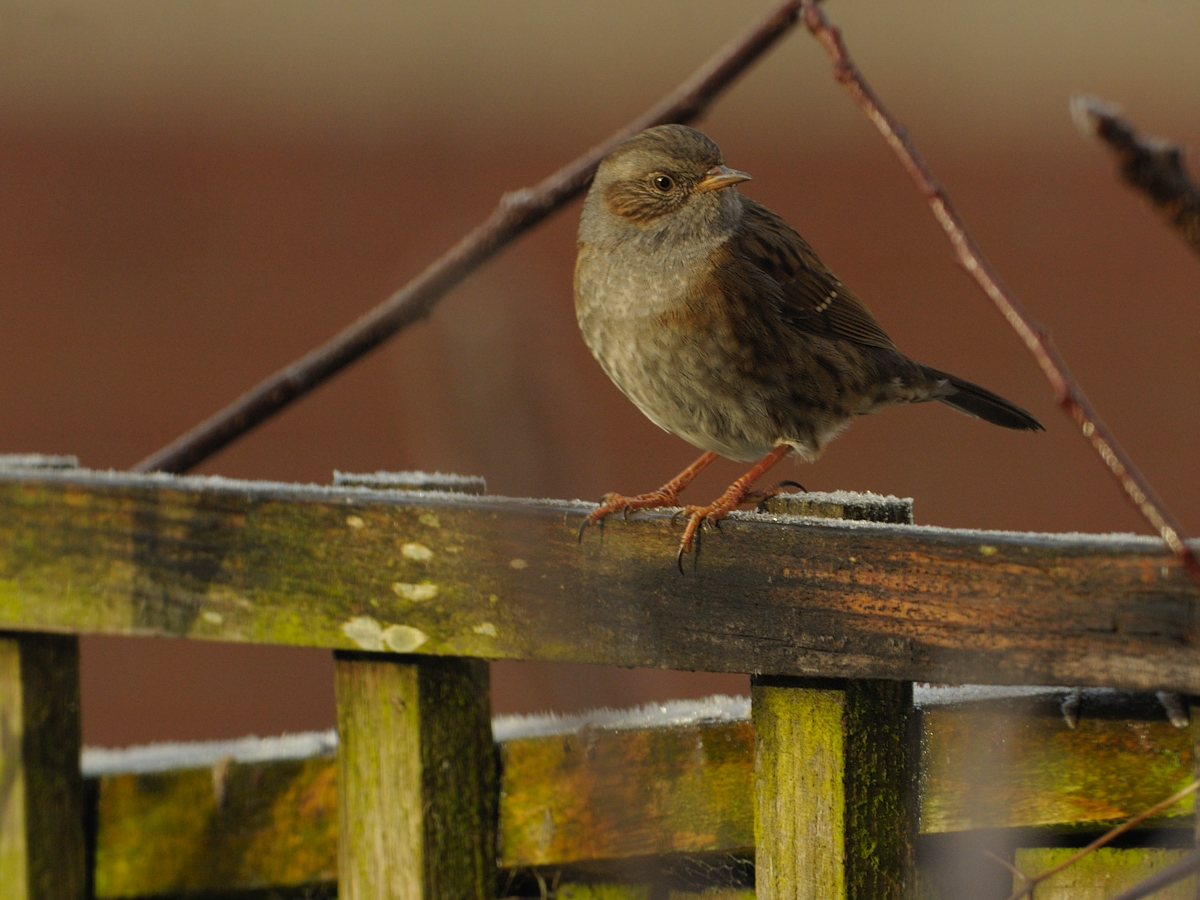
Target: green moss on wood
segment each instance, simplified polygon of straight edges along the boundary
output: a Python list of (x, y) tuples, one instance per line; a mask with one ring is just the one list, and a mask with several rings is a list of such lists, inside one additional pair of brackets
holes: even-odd
[[(1059, 716), (1000, 715), (986, 709), (977, 710), (931, 709), (923, 714), (922, 795), (921, 830), (928, 834), (982, 828), (1071, 825), (1098, 828), (1136, 814), (1185, 786), (1192, 778), (1192, 735), (1190, 729), (1177, 729), (1165, 720), (1151, 721), (1081, 718), (1075, 729), (1068, 728)], [(1169, 819), (1189, 815), (1194, 807), (1191, 796), (1165, 813)]]
[[(1134, 848), (1122, 849), (1102, 848), (1083, 858), (1036, 887), (1036, 900), (1104, 900), (1181, 860), (1189, 851), (1154, 848)], [(1023, 848), (1016, 851), (1015, 862), (1017, 868), (1031, 875), (1047, 871), (1078, 852), (1076, 848)], [(1182, 880), (1154, 894), (1155, 900), (1192, 900), (1196, 895), (1196, 880), (1194, 876)], [(1020, 885), (1014, 877), (1014, 889)]]
[(669, 852), (702, 852), (715, 846), (749, 852), (753, 849), (750, 769), (753, 752), (753, 731), (748, 723), (680, 726), (668, 729), (644, 729), (619, 732), (591, 731), (510, 741), (502, 744), (501, 857), (507, 865), (552, 865), (572, 860), (617, 858)]
[(559, 885), (555, 896), (560, 900), (652, 900), (652, 893), (649, 887), (645, 885), (608, 883), (582, 883), (568, 882)]
[(839, 900), (847, 897), (845, 870), (845, 756), (843, 720), (845, 713), (845, 693), (837, 691), (756, 685), (752, 689), (752, 709), (757, 739), (755, 753), (755, 801), (756, 891), (760, 898), (811, 898), (815, 900)]
[(918, 821), (917, 777), (919, 738), (912, 702), (912, 684), (907, 682), (849, 681), (845, 686), (844, 747), (846, 758), (845, 802), (845, 825), (847, 897), (878, 900), (908, 898), (914, 894), (914, 850)]
[(353, 653), (337, 657), (339, 818), (339, 896), (345, 900), (373, 900), (379, 896), (401, 900), (489, 898), (495, 893), (495, 806), (497, 794), (486, 663), (477, 660), (393, 658)]
[(389, 651), (420, 631), (422, 654), (578, 661), (665, 668), (963, 682), (984, 677), (1009, 683), (1099, 683), (1127, 687), (1200, 691), (1200, 650), (1186, 638), (1194, 586), (1152, 541), (1104, 542), (988, 533), (983, 555), (979, 533), (936, 533), (894, 525), (841, 526), (732, 516), (705, 547), (696, 578), (679, 579), (671, 561), (678, 530), (664, 513), (611, 521), (578, 543), (573, 529), (586, 508), (443, 495), (383, 497), (350, 490), (294, 490), (272, 485), (78, 473), (0, 473), (0, 626), (19, 629), (191, 636), (212, 639)]
[[(500, 866), (583, 864), (645, 853), (750, 853), (753, 846), (753, 731), (748, 721), (652, 730), (602, 731), (514, 740), (502, 745)], [(212, 772), (206, 769), (139, 776), (106, 776), (100, 780), (100, 830), (96, 872), (99, 897), (144, 896), (191, 889), (293, 887), (330, 881), (336, 876), (336, 764), (330, 757), (310, 760), (228, 767), (225, 814), (215, 804)], [(1034, 826), (1101, 829), (1149, 806), (1187, 782), (1191, 766), (1190, 732), (1173, 729), (1167, 723), (1084, 718), (1073, 732), (1058, 717), (976, 713), (950, 708), (925, 712), (922, 767), (932, 772), (922, 787), (923, 833), (981, 828)], [(1160, 823), (1190, 824), (1190, 807), (1180, 803)], [(1104, 748), (1099, 767), (1092, 748)]]
[(75, 637), (52, 635), (6, 635), (0, 635), (0, 897), (13, 900), (84, 900), (86, 876), (83, 824), (83, 781), (79, 770), (80, 724), (78, 643)]
[(97, 898), (112, 898), (208, 891), (315, 885), (336, 880), (337, 814), (336, 765), (331, 757), (319, 757), (307, 760), (248, 764), (229, 763), (206, 769), (134, 775), (105, 776), (99, 780), (99, 836), (95, 866)]

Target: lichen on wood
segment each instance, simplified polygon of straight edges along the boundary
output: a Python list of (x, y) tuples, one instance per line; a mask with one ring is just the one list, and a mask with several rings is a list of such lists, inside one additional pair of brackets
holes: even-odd
[(755, 817), (756, 887), (759, 897), (864, 900), (905, 900), (915, 891), (914, 848), (917, 818), (915, 780), (917, 759), (911, 687), (908, 683), (856, 681), (837, 684), (759, 677), (752, 684), (752, 710), (757, 737), (755, 751)]
[(8, 900), (83, 900), (87, 888), (83, 822), (83, 780), (78, 766), (81, 740), (78, 641), (73, 636), (0, 634), (0, 896)]
[(735, 514), (704, 545), (697, 571), (681, 578), (670, 560), (677, 534), (666, 512), (612, 520), (577, 543), (574, 527), (590, 506), (469, 496), (45, 470), (0, 472), (0, 627), (39, 631), (187, 636), (215, 640), (380, 650), (463, 657), (555, 660), (712, 671), (972, 683), (1087, 684), (1200, 692), (1200, 646), (1189, 639), (1196, 590), (1186, 574), (1151, 539), (975, 532), (770, 515)]
[(495, 821), (498, 790), (491, 736), (487, 665), (480, 660), (395, 657), (366, 654), (339, 654), (337, 661), (339, 828), (338, 851), (338, 894), (344, 900), (487, 900), (494, 895), (496, 874)]
[[(1181, 860), (1189, 851), (1147, 847), (1131, 848), (1100, 848), (1036, 886), (1036, 900), (1104, 900)], [(1074, 848), (1021, 848), (1016, 851), (1015, 867), (1032, 876), (1052, 868), (1079, 851)], [(1182, 880), (1154, 894), (1155, 900), (1195, 900), (1197, 879), (1193, 876)], [(1014, 876), (1014, 890), (1021, 886)]]
[[(500, 743), (500, 867), (508, 868), (585, 865), (647, 853), (751, 854), (753, 847), (753, 730), (748, 720), (629, 730), (586, 729), (578, 733), (521, 738)], [(1073, 731), (1057, 716), (985, 703), (928, 709), (922, 712), (922, 834), (1006, 827), (1103, 830), (1169, 795), (1191, 779), (1191, 731), (1172, 728), (1167, 721), (1083, 716)], [(216, 805), (211, 769), (100, 777), (99, 834), (96, 869), (98, 898), (150, 896), (182, 891), (320, 885), (336, 878), (336, 761), (329, 756), (306, 760), (229, 765), (224, 775), (225, 807)], [(1191, 805), (1180, 803), (1152, 825), (1185, 828), (1192, 820)]]

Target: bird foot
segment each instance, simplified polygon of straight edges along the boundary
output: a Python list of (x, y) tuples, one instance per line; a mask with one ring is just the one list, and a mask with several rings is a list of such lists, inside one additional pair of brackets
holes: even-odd
[(626, 520), (630, 511), (675, 506), (679, 492), (661, 488), (654, 491), (630, 497), (615, 493), (610, 493), (601, 498), (601, 504), (586, 517), (578, 529), (577, 538), (580, 542), (587, 527), (601, 523), (604, 519), (616, 512), (622, 512)]
[(798, 482), (791, 480), (785, 480), (780, 482), (772, 488), (768, 489), (747, 492), (742, 502), (743, 504), (753, 503), (757, 504), (756, 511), (763, 512), (767, 511), (765, 505), (767, 501), (785, 492), (784, 487), (796, 487), (802, 492), (807, 493), (807, 489)]
[(737, 507), (747, 502), (758, 500), (763, 492), (750, 492), (750, 485), (740, 479), (733, 484), (718, 498), (707, 506), (690, 505), (683, 508), (678, 515), (687, 516), (688, 520), (681, 539), (677, 556), (677, 566), (682, 574), (683, 570), (683, 558), (695, 548), (698, 556), (700, 537), (700, 528), (709, 526), (719, 528), (719, 522)]

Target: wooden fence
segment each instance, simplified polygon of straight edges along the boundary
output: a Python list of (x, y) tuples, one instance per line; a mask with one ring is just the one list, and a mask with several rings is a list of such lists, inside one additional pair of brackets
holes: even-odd
[[(1191, 779), (1192, 737), (1155, 714), (1110, 713), (1071, 731), (1059, 719), (1034, 716), (994, 746), (1003, 710), (967, 705), (914, 712), (911, 682), (1104, 685), (1132, 690), (1198, 691), (1194, 587), (1156, 541), (1141, 538), (956, 531), (901, 524), (897, 504), (849, 495), (803, 495), (800, 512), (735, 515), (707, 542), (695, 573), (675, 571), (669, 514), (649, 514), (574, 538), (588, 505), (347, 484), (331, 487), (81, 471), (25, 459), (0, 466), (0, 843), (0, 894), (15, 898), (150, 897), (195, 892), (311, 890), (336, 878), (340, 898), (490, 897), (523, 872), (566, 871), (575, 880), (558, 893), (595, 897), (615, 865), (649, 897), (671, 889), (657, 873), (716, 856), (762, 897), (875, 898), (916, 896), (916, 837), (990, 828), (1097, 827), (1161, 798)], [(137, 634), (327, 647), (337, 653), (337, 757), (215, 765), (205, 769), (83, 778), (79, 763), (78, 633)], [(485, 659), (553, 660), (749, 673), (753, 676), (750, 718), (494, 742)], [(1190, 806), (1172, 811), (1176, 827), (1190, 828)]]

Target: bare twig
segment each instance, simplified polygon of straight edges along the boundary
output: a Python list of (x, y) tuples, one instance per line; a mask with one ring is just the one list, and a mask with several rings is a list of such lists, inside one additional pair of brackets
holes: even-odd
[(1200, 788), (1200, 780), (1192, 783), (1164, 800), (1127, 820), (1095, 840), (1063, 862), (1042, 873), (1032, 877), (1021, 873), (1026, 882), (1008, 900), (1017, 900), (1030, 894), (1037, 885), (1080, 860), (1089, 854), (1109, 843), (1117, 837), (1149, 818), (1177, 803)]
[(1071, 100), (1072, 116), (1081, 131), (1104, 142), (1116, 158), (1119, 174), (1128, 184), (1144, 194), (1172, 227), (1178, 231), (1195, 252), (1200, 253), (1200, 187), (1189, 178), (1184, 149), (1167, 139), (1142, 135), (1121, 113), (1120, 108), (1095, 97), (1078, 95)]
[(1015, 876), (1021, 880), (1022, 886), (1031, 883), (1032, 879), (1023, 871), (998, 855), (988, 850), (982, 850), (983, 854), (1011, 872)]
[(709, 60), (671, 94), (606, 140), (531, 188), (506, 193), (492, 214), (413, 280), (329, 341), (272, 375), (219, 412), (133, 467), (134, 471), (185, 472), (200, 463), (417, 320), (426, 317), (441, 297), (513, 240), (562, 207), (588, 186), (600, 161), (622, 140), (653, 125), (694, 120), (721, 92), (797, 23), (801, 0), (784, 0)]
[(850, 91), (926, 198), (953, 246), (957, 259), (1022, 339), (1052, 387), (1057, 405), (1071, 417), (1136, 508), (1200, 585), (1200, 562), (1190, 547), (1179, 523), (1127, 455), (1084, 394), (1044, 327), (1034, 320), (991, 268), (951, 205), (945, 189), (939, 183), (902, 126), (883, 105), (852, 62), (840, 34), (813, 0), (803, 0), (803, 21), (833, 60), (835, 78)]
[(1200, 851), (1195, 851), (1178, 862), (1144, 880), (1109, 899), (1112, 900), (1137, 900), (1155, 893), (1187, 877), (1200, 871)]

